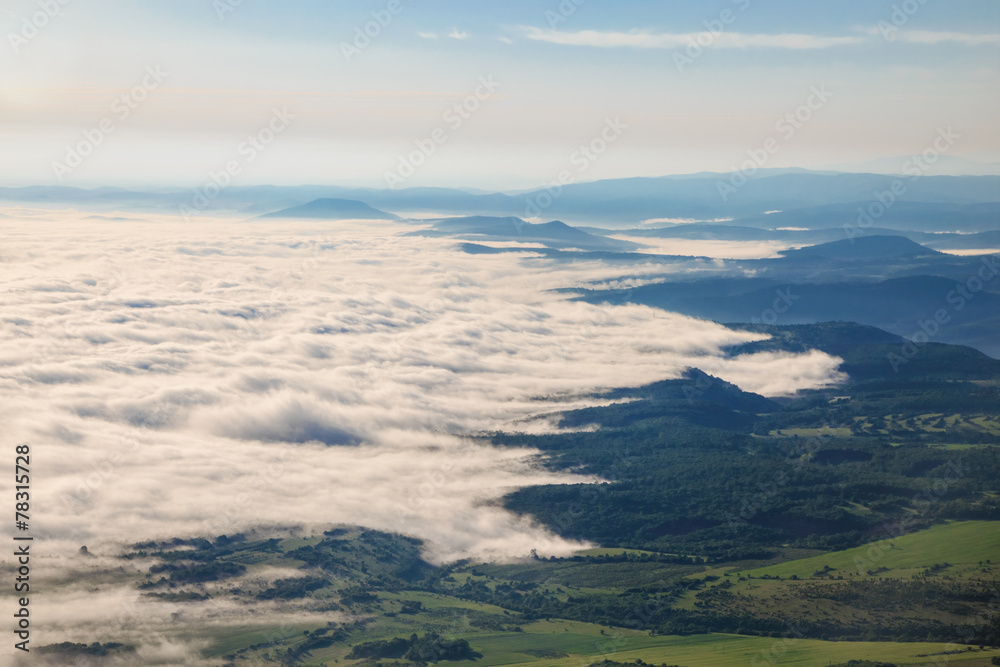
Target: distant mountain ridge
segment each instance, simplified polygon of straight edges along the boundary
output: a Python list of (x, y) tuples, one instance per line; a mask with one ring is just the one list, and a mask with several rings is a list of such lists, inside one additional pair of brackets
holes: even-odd
[[(808, 226), (837, 227), (857, 221), (857, 208), (876, 202), (878, 195), (898, 188), (901, 177), (876, 174), (815, 172), (802, 170), (762, 170), (731, 192), (725, 188), (734, 181), (730, 174), (700, 174), (606, 180), (564, 185), (555, 196), (545, 188), (516, 194), (481, 194), (453, 188), (417, 187), (398, 190), (333, 186), (233, 186), (222, 190), (204, 211), (234, 211), (246, 215), (258, 215), (301, 206), (323, 197), (353, 200), (405, 217), (414, 212), (463, 215), (541, 217), (566, 221), (571, 224), (598, 223), (620, 228), (653, 219), (736, 220), (735, 224), (753, 226)], [(927, 231), (979, 231), (998, 228), (997, 203), (1000, 199), (1000, 176), (929, 176), (904, 181), (905, 188), (877, 222), (876, 226)], [(45, 204), (72, 204), (89, 209), (123, 209), (168, 212), (192, 203), (192, 189), (161, 189), (137, 192), (118, 188), (83, 189), (72, 187), (35, 186), (24, 188), (0, 188), (0, 201)], [(807, 225), (776, 218), (752, 222), (770, 210), (793, 219), (799, 211), (836, 207), (831, 211), (814, 210), (815, 220)], [(942, 213), (975, 204), (990, 204), (994, 209), (963, 212), (968, 219), (960, 224), (942, 218)], [(920, 226), (909, 226), (907, 220), (916, 220)]]
[(505, 242), (538, 243), (550, 248), (562, 249), (567, 248), (575, 248), (588, 251), (633, 250), (640, 246), (634, 243), (592, 234), (558, 221), (552, 221), (544, 223), (531, 223), (517, 217), (468, 216), (464, 217), (433, 220), (432, 229), (413, 232), (407, 235), (461, 238), (459, 239)]
[(361, 201), (335, 198), (321, 198), (302, 205), (261, 215), (257, 219), (323, 219), (327, 220), (346, 219), (363, 219), (400, 220), (398, 216), (378, 210)]
[[(1000, 229), (1000, 189), (994, 195), (995, 201), (968, 203), (897, 201), (888, 207), (872, 205), (874, 200), (848, 202), (796, 208), (776, 211), (771, 213), (738, 218), (726, 224), (733, 226), (760, 228), (773, 230), (790, 227), (812, 230), (831, 228), (845, 229), (865, 233), (874, 227), (925, 232), (980, 232)], [(881, 215), (871, 218), (870, 208)]]
[(930, 249), (902, 236), (863, 236), (856, 238), (839, 240), (801, 248), (781, 251), (782, 256), (789, 259), (818, 258), (837, 260), (866, 260), (912, 256), (942, 255), (943, 253)]
[[(670, 239), (744, 241), (772, 241), (803, 246), (824, 243), (848, 238), (848, 232), (839, 227), (814, 229), (792, 228), (767, 229), (759, 227), (747, 227), (721, 223), (689, 223), (653, 228), (614, 230), (582, 226), (577, 228), (592, 234), (622, 236), (639, 240), (647, 238)], [(1000, 248), (1000, 228), (986, 231), (969, 233), (913, 231), (871, 227), (856, 236), (902, 236), (934, 250), (983, 250), (984, 254)]]

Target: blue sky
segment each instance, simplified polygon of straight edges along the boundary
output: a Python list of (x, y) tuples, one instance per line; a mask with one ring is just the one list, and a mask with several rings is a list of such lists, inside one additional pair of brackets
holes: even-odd
[[(0, 135), (2, 184), (155, 184), (186, 186), (203, 182), (206, 174), (236, 160), (239, 183), (338, 183), (380, 186), (406, 162), (416, 166), (403, 185), (465, 185), (492, 189), (529, 187), (551, 181), (568, 168), (576, 179), (730, 170), (773, 140), (766, 167), (818, 167), (916, 154), (931, 146), (940, 127), (951, 127), (960, 137), (952, 153), (993, 161), (1000, 150), (1000, 3), (990, 0), (793, 2), (756, 0), (680, 1), (468, 1), (398, 0), (398, 14), (388, 13), (392, 1), (148, 0), (140, 4), (109, 0), (15, 0), (0, 8)], [(276, 108), (295, 118), (250, 160), (241, 147), (266, 128)], [(581, 171), (580, 147), (596, 145), (609, 120), (627, 128)], [(143, 82), (150, 67), (163, 73), (162, 80), (128, 98), (127, 118), (114, 103)], [(77, 168), (59, 171), (75, 146), (101, 135)], [(356, 31), (367, 27), (376, 37), (355, 43)], [(59, 7), (59, 15), (42, 16), (45, 7)], [(482, 79), (496, 82), (491, 93), (482, 89)]]

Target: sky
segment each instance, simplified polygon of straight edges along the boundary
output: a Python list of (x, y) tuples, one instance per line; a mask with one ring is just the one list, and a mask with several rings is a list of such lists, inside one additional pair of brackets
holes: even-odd
[(583, 180), (731, 170), (769, 145), (763, 166), (816, 168), (917, 154), (930, 147), (942, 127), (961, 135), (951, 156), (1000, 163), (1000, 4), (992, 0), (848, 0), (835, 3), (749, 0), (560, 1), (380, 0), (369, 1), (159, 0), (131, 3), (114, 0), (10, 0), (0, 7), (0, 186), (49, 185), (193, 186), (235, 164), (230, 177), (240, 184), (335, 184), (387, 187), (446, 185), (498, 190), (535, 187), (550, 182), (590, 148)]

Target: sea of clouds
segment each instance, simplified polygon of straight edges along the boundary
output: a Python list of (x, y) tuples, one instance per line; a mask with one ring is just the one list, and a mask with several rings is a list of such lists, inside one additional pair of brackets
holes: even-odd
[[(549, 428), (531, 416), (596, 403), (588, 394), (603, 388), (639, 385), (673, 377), (692, 365), (760, 394), (779, 395), (839, 381), (838, 360), (820, 352), (726, 357), (725, 348), (756, 336), (642, 306), (579, 304), (552, 290), (637, 275), (638, 269), (593, 262), (558, 263), (526, 254), (468, 255), (451, 240), (401, 236), (412, 227), (382, 222), (247, 222), (202, 218), (186, 223), (167, 216), (108, 221), (73, 211), (5, 210), (0, 222), (0, 405), (5, 449), (24, 442), (32, 447), (32, 529), (51, 554), (72, 554), (84, 543), (96, 554), (110, 554), (124, 543), (177, 536), (212, 536), (255, 528), (299, 526), (306, 531), (345, 522), (424, 538), (429, 561), (442, 562), (464, 557), (507, 558), (529, 553), (565, 555), (582, 546), (502, 509), (497, 500), (525, 485), (596, 481), (544, 470), (535, 451), (493, 448), (467, 436), (493, 430)], [(6, 498), (10, 480), (3, 477), (0, 487)]]

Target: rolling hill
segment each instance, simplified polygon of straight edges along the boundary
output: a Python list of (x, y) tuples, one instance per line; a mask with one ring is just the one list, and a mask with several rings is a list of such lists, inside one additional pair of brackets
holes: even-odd
[(320, 219), (325, 220), (358, 219), (398, 220), (397, 216), (376, 209), (360, 201), (344, 199), (321, 198), (302, 205), (258, 216), (259, 219)]
[(413, 232), (409, 235), (458, 238), (468, 240), (507, 242), (536, 243), (555, 249), (578, 249), (590, 251), (624, 251), (636, 249), (640, 244), (595, 235), (558, 221), (534, 224), (517, 217), (470, 216), (435, 220), (432, 229)]

